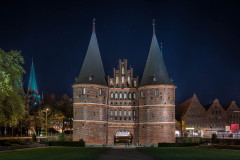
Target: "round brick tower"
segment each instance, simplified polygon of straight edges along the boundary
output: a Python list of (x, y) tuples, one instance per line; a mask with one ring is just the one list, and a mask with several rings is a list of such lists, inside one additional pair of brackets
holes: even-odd
[(108, 89), (107, 84), (105, 79), (105, 75), (103, 65), (101, 58), (95, 31), (95, 24), (93, 20), (93, 30), (89, 45), (86, 56), (84, 61), (79, 75), (73, 87), (73, 103), (74, 113), (73, 118), (74, 116), (73, 127), (73, 140), (76, 141), (83, 139), (86, 143), (86, 145), (101, 145), (106, 144), (107, 119), (107, 103)]
[(139, 144), (143, 146), (156, 146), (160, 143), (175, 143), (175, 87), (169, 77), (162, 56), (162, 51), (159, 47), (155, 32), (155, 25), (153, 22), (153, 36), (149, 53), (145, 68), (141, 82), (140, 86), (138, 89), (140, 97), (139, 102)]

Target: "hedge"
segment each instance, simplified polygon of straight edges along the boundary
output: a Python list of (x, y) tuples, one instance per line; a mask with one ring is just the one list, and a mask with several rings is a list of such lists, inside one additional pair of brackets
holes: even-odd
[(50, 146), (62, 146), (77, 147), (85, 147), (85, 142), (83, 141), (49, 141), (48, 144)]
[(177, 147), (192, 146), (197, 146), (200, 144), (198, 143), (158, 143), (158, 147)]

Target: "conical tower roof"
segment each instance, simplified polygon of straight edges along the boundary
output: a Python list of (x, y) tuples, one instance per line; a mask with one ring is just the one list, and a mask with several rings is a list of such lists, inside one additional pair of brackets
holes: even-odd
[(77, 79), (75, 84), (90, 84), (107, 85), (105, 78), (104, 68), (103, 65), (100, 53), (96, 35), (95, 30), (95, 23), (93, 19), (93, 30), (88, 48), (87, 53), (84, 60), (80, 73)]
[(153, 35), (150, 49), (147, 61), (145, 67), (142, 79), (140, 85), (140, 86), (153, 85), (173, 85), (171, 80), (170, 79), (166, 68), (165, 65), (160, 48), (156, 37), (155, 30), (155, 24), (153, 21)]
[(33, 61), (32, 62), (31, 70), (30, 74), (28, 87), (28, 91), (35, 92), (33, 93), (38, 93), (37, 83), (36, 80), (34, 68)]

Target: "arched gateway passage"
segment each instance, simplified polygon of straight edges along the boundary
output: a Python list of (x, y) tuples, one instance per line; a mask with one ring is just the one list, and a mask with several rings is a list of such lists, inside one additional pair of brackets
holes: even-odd
[(122, 131), (118, 131), (114, 137), (114, 145), (125, 145), (127, 141), (129, 144), (129, 146), (132, 142), (132, 140), (133, 138), (130, 132), (126, 130), (120, 130)]

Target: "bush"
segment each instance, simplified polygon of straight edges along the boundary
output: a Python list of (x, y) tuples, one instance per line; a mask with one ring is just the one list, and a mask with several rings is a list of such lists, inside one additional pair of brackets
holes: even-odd
[(211, 141), (212, 139), (212, 143), (216, 143), (217, 141), (217, 136), (214, 132), (212, 135)]
[(71, 141), (73, 142), (69, 141), (49, 141), (48, 144), (50, 146), (62, 146), (77, 147), (85, 147), (85, 142), (82, 140), (78, 141)]
[(158, 143), (158, 147), (178, 147), (193, 146), (197, 146), (200, 144), (198, 143)]
[(58, 141), (66, 141), (66, 138), (64, 133), (60, 133), (59, 135), (58, 133)]

